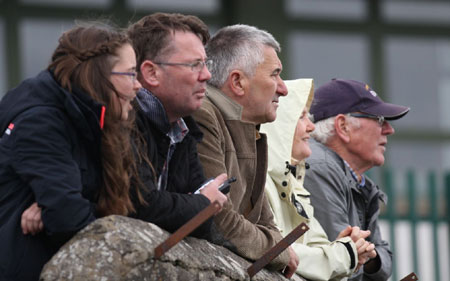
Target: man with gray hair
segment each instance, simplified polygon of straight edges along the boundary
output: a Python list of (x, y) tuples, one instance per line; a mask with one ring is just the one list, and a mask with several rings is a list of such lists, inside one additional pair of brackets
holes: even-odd
[(312, 153), (307, 160), (310, 166), (310, 171), (306, 172), (305, 185), (310, 188), (311, 202), (314, 207), (316, 217), (326, 232), (330, 240), (336, 239), (340, 231), (349, 225), (358, 226), (363, 230), (371, 230), (371, 235), (365, 239), (375, 245), (376, 257), (367, 262), (348, 280), (387, 280), (392, 273), (392, 255), (387, 242), (382, 239), (378, 223), (379, 201), (386, 202), (386, 196), (373, 181), (363, 174), (374, 166), (381, 166), (384, 162), (384, 154), (387, 142), (387, 136), (393, 134), (394, 130), (388, 121), (399, 119), (408, 113), (410, 108), (383, 102), (367, 84), (352, 80), (334, 79), (315, 90), (315, 100), (310, 109), (315, 125), (315, 131), (310, 135), (315, 139), (310, 142)]
[[(259, 124), (275, 121), (279, 97), (287, 95), (287, 89), (280, 76), (282, 65), (277, 55), (280, 50), (279, 43), (267, 32), (248, 25), (234, 25), (220, 29), (206, 45), (207, 58), (213, 62), (209, 68), (212, 77), (208, 82), (207, 96), (201, 108), (193, 114), (204, 135), (203, 141), (198, 145), (198, 152), (207, 178), (217, 174), (226, 173), (230, 176), (236, 177), (237, 181), (231, 187), (228, 203), (214, 219), (219, 231), (233, 250), (243, 257), (253, 260), (260, 258), (263, 254), (281, 240), (282, 236), (274, 223), (272, 214), (264, 191), (267, 168), (267, 143), (265, 135), (259, 133)], [(274, 269), (285, 269), (284, 274), (289, 277), (296, 271), (298, 259), (293, 251), (289, 248), (273, 260), (270, 265)]]

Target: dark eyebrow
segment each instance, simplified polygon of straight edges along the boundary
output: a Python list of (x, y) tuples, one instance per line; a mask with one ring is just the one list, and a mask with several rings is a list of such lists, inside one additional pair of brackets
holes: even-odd
[(203, 58), (202, 56), (198, 56), (198, 57), (193, 58), (190, 60), (188, 60), (192, 62), (201, 61), (205, 61), (209, 59), (207, 57)]

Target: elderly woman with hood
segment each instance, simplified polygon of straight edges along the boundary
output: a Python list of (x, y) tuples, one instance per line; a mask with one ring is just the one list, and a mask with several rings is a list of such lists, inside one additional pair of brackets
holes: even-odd
[[(268, 143), (268, 171), (266, 185), (266, 193), (273, 212), (275, 221), (284, 237), (304, 221), (310, 229), (291, 245), (299, 258), (299, 264), (296, 273), (309, 280), (345, 280), (358, 268), (375, 255), (374, 245), (364, 240), (369, 235), (370, 231), (362, 231), (357, 227), (349, 226), (341, 232), (336, 241), (330, 242), (319, 222), (314, 217), (314, 210), (310, 202), (310, 193), (303, 186), (304, 174), (309, 165), (303, 160), (311, 154), (308, 142), (310, 133), (314, 130), (314, 124), (308, 119), (308, 113), (313, 97), (313, 84), (312, 79), (299, 79), (285, 82), (289, 92), (288, 96), (280, 100), (277, 118), (274, 122), (261, 125), (261, 132), (267, 133)], [(312, 192), (314, 187), (309, 187)]]

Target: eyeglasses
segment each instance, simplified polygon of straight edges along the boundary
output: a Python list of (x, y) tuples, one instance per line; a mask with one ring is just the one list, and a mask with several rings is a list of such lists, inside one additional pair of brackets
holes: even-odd
[(193, 72), (199, 72), (203, 70), (205, 66), (209, 69), (213, 65), (213, 61), (211, 60), (201, 61), (203, 60), (199, 60), (194, 62), (188, 63), (181, 63), (161, 62), (156, 62), (154, 63), (159, 65), (178, 66), (183, 66), (190, 67)]
[(118, 75), (122, 75), (131, 77), (132, 82), (135, 83), (137, 75), (137, 72), (118, 72), (112, 71), (111, 74)]
[(385, 120), (384, 116), (379, 116), (366, 114), (356, 113), (350, 113), (349, 115), (356, 118), (366, 118), (373, 119), (377, 120), (378, 124), (381, 126), (383, 125), (386, 120)]

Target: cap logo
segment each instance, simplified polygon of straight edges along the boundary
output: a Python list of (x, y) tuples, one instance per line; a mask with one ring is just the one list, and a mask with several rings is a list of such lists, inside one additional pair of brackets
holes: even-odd
[(373, 95), (371, 96), (376, 97), (377, 95), (377, 93), (375, 91), (371, 90), (368, 84), (365, 84), (365, 88), (367, 92), (368, 91)]

